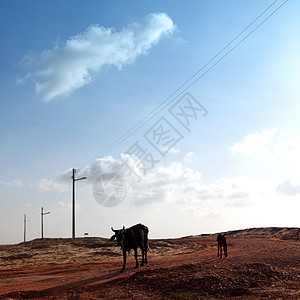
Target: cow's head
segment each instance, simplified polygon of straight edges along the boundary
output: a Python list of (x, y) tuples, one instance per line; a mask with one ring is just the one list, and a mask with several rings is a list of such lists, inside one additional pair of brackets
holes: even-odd
[(218, 233), (217, 236), (217, 241), (220, 241), (225, 239), (225, 235), (227, 234), (223, 233), (225, 234)]
[(117, 243), (117, 245), (121, 247), (123, 250), (124, 237), (123, 233), (125, 229), (124, 225), (123, 228), (118, 230), (114, 230), (112, 226), (111, 228), (114, 233), (114, 234), (115, 235), (111, 236), (110, 241), (113, 241), (116, 237)]

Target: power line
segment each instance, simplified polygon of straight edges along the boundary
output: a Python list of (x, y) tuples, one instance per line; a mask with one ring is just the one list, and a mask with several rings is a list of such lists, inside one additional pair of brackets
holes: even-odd
[[(282, 7), (288, 0), (285, 1), (270, 14), (248, 34), (232, 48), (207, 70), (189, 85), (175, 97), (170, 101), (166, 104), (164, 104), (186, 85), (202, 71), (221, 54), (225, 50), (231, 45), (246, 31), (263, 15), (279, 0), (276, 0), (272, 3), (261, 13), (248, 25), (235, 37), (224, 47), (187, 80), (171, 94), (163, 101), (137, 123), (99, 153), (93, 158), (80, 166), (81, 168), (98, 157), (103, 155), (108, 152), (111, 151), (132, 135), (156, 116), (164, 109), (178, 98), (212, 69), (229, 54), (236, 48), (245, 40), (264, 23)], [(154, 115), (151, 114), (158, 110)], [(158, 109), (162, 106), (163, 106), (159, 111)]]
[[(62, 196), (64, 193), (69, 192), (70, 192), (71, 188), (71, 187), (70, 185), (70, 190), (57, 191), (55, 195), (47, 202), (46, 202), (45, 206), (49, 207), (51, 206), (53, 202), (57, 202)], [(71, 173), (70, 174), (71, 176)]]
[[(243, 38), (215, 62), (205, 71), (201, 75), (200, 73), (219, 56), (256, 22), (280, 0), (275, 0), (261, 13), (248, 25), (224, 47), (206, 63), (173, 92), (163, 101), (137, 123), (104, 149), (93, 158), (88, 161), (80, 166), (81, 168), (98, 157), (101, 156), (114, 149), (123, 142), (131, 136), (150, 121), (169, 105), (177, 99), (192, 86), (204, 76), (219, 63), (251, 35), (282, 7), (289, 1), (287, 0), (285, 1), (275, 9), (266, 17), (253, 29)], [(63, 192), (59, 192), (48, 201), (47, 204), (48, 205), (58, 199), (65, 191), (61, 191)], [(15, 216), (16, 217), (22, 215), (21, 214), (17, 215), (11, 215), (11, 217)], [(193, 82), (192, 80), (199, 74), (200, 74)], [(34, 210), (33, 211), (28, 214), (33, 214)]]

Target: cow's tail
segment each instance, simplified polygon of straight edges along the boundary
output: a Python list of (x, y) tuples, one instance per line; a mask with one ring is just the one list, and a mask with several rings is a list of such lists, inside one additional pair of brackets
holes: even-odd
[(148, 238), (149, 230), (147, 226), (144, 226), (146, 240), (147, 240), (146, 246), (147, 248), (147, 252), (148, 250), (151, 254), (151, 249), (149, 245), (149, 239)]
[(149, 247), (149, 242), (147, 242), (147, 251), (149, 251), (151, 253), (152, 252), (150, 246)]

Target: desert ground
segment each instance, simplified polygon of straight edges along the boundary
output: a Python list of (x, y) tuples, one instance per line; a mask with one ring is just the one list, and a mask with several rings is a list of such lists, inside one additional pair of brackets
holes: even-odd
[(51, 239), (39, 239), (15, 245), (0, 245), (0, 299), (221, 299), (300, 299), (300, 228), (256, 228), (227, 232), (228, 258), (220, 260), (217, 256), (216, 234), (212, 234), (183, 237), (176, 239), (150, 239), (149, 243), (151, 251), (148, 255), (149, 264), (136, 270), (133, 252), (128, 258), (125, 272), (121, 273), (122, 261), (122, 256), (120, 248), (116, 246), (116, 242), (103, 238)]

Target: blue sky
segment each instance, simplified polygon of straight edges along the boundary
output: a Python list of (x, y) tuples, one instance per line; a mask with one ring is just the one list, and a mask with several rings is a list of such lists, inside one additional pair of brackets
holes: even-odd
[[(70, 169), (78, 168), (78, 176), (87, 176), (88, 180), (77, 183), (77, 235), (109, 236), (111, 225), (116, 228), (142, 222), (150, 227), (151, 237), (176, 237), (184, 235), (260, 226), (299, 226), (299, 200), (300, 190), (299, 171), (300, 161), (298, 156), (300, 145), (298, 113), (299, 109), (299, 19), (297, 15), (300, 4), (296, 1), (212, 1), (101, 1), (42, 1), (2, 1), (0, 5), (1, 22), (0, 119), (1, 128), (0, 171), (0, 243), (15, 243), (23, 239), (23, 214), (28, 214), (28, 240), (40, 236), (40, 207), (52, 213), (45, 217), (45, 235), (50, 237), (71, 236), (71, 188)], [(263, 12), (271, 7), (231, 45), (198, 75), (204, 72), (278, 8), (276, 12), (246, 39), (187, 90), (209, 113), (192, 121), (189, 132), (170, 114), (168, 106), (118, 146), (102, 154), (103, 150), (146, 116), (211, 59)], [(95, 180), (107, 173), (116, 172), (126, 181), (126, 196), (118, 206), (106, 207), (98, 203), (92, 194)], [(183, 137), (163, 158), (143, 137), (161, 117), (167, 119)], [(132, 159), (127, 151), (137, 142), (159, 161), (139, 178), (120, 169), (121, 158)], [(175, 102), (181, 98), (179, 91), (171, 99)]]

